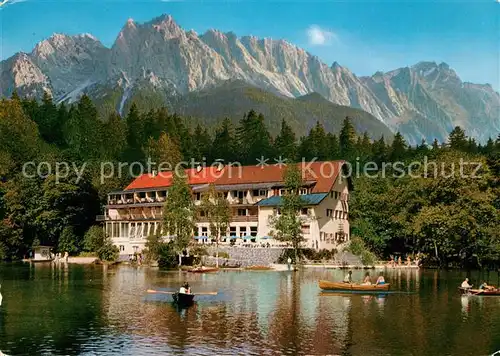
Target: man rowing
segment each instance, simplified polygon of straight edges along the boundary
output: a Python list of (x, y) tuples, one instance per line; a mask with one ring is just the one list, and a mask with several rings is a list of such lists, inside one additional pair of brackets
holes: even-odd
[(466, 279), (462, 282), (461, 287), (461, 288), (466, 289), (471, 289), (473, 285), (469, 284), (469, 280), (468, 278), (464, 278)]
[(180, 288), (179, 293), (184, 294), (190, 294), (191, 290), (190, 292), (190, 287), (188, 283), (186, 281), (183, 286)]

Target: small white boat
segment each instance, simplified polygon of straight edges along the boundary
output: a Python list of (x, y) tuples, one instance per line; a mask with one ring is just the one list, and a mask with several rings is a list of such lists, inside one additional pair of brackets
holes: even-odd
[[(2, 303), (3, 298), (1, 292), (0, 293), (0, 305), (1, 307)], [(0, 288), (1, 290), (1, 286), (0, 284)], [(1, 353), (0, 355), (1, 356)]]

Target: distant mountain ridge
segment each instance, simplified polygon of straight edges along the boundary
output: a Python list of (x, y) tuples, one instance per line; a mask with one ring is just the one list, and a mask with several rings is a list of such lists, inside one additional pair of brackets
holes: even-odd
[(164, 15), (141, 25), (130, 19), (124, 25), (111, 48), (106, 47), (90, 34), (71, 36), (56, 34), (37, 44), (30, 54), (19, 53), (1, 63), (0, 87), (2, 96), (9, 96), (15, 88), (22, 95), (38, 97), (47, 89), (56, 99), (72, 102), (84, 92), (111, 109), (122, 112), (135, 97), (151, 97), (154, 102), (173, 102), (172, 98), (187, 97), (198, 91), (214, 90), (232, 80), (239, 80), (279, 96), (296, 98), (316, 92), (332, 103), (361, 109), (371, 114), (394, 131), (400, 130), (410, 143), (419, 143), (422, 138), (444, 140), (454, 126), (460, 125), (471, 135), (482, 141), (500, 132), (500, 95), (489, 85), (466, 83), (445, 63), (421, 62), (413, 66), (401, 68), (386, 73), (378, 72), (369, 77), (359, 77), (337, 63), (329, 66), (304, 50), (283, 40), (261, 39), (251, 36), (238, 37), (232, 32), (224, 33), (212, 29), (202, 35), (181, 29), (170, 16)]

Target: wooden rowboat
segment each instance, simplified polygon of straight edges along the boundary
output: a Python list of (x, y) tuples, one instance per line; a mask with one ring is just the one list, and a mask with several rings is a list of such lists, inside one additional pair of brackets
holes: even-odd
[(495, 296), (500, 296), (500, 289), (491, 290), (475, 289), (465, 288), (459, 287), (459, 289), (464, 295), (468, 295)]
[(218, 268), (217, 268), (199, 267), (198, 268), (194, 268), (190, 270), (189, 271), (189, 272), (194, 273), (206, 273), (217, 272), (218, 270)]
[(194, 301), (195, 294), (188, 294), (180, 293), (176, 292), (178, 293), (173, 293), (172, 295), (174, 302), (175, 303), (179, 305), (185, 306), (193, 304), (193, 299)]
[(376, 285), (365, 285), (353, 283), (336, 282), (332, 282), (323, 280), (319, 280), (319, 287), (323, 290), (335, 291), (370, 292), (381, 292), (388, 291), (390, 287), (390, 284)]

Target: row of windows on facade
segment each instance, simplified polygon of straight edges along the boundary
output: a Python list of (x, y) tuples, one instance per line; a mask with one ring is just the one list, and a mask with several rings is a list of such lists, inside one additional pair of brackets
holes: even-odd
[[(340, 210), (326, 209), (326, 216), (335, 219), (342, 219), (347, 220), (348, 218), (348, 212), (347, 212)], [(301, 215), (307, 216), (310, 212), (308, 208), (302, 208), (301, 211)], [(274, 209), (275, 214), (280, 215), (281, 215), (281, 210), (281, 208)]]
[(348, 234), (344, 233), (340, 231), (341, 232), (332, 233), (320, 232), (320, 241), (326, 241), (324, 242), (330, 243), (333, 241), (340, 242), (349, 240), (348, 239)]
[[(122, 228), (121, 231), (118, 223), (108, 223), (106, 226), (106, 232), (111, 237), (132, 237), (141, 238), (158, 233), (161, 228), (161, 225), (156, 223), (137, 223), (139, 224), (132, 223), (129, 230), (127, 224), (122, 224)], [(237, 227), (231, 226), (229, 229), (229, 236), (238, 236), (242, 237), (249, 236), (257, 237), (257, 226), (248, 226), (250, 227), (243, 226)], [(198, 230), (198, 236), (209, 236), (209, 227), (200, 227)], [(310, 234), (310, 225), (302, 225), (302, 234)]]
[[(155, 201), (163, 202), (168, 194), (168, 191), (157, 191), (153, 192), (142, 192), (136, 193), (136, 200), (143, 202), (157, 202)], [(115, 204), (134, 203), (134, 193), (127, 193), (124, 198), (121, 198), (117, 195), (110, 195), (109, 200), (109, 204)], [(348, 202), (349, 194), (335, 191), (330, 191), (330, 198), (337, 199)], [(230, 198), (231, 196), (242, 200), (245, 196), (247, 191), (229, 191), (225, 197)], [(261, 198), (267, 197), (268, 191), (266, 190), (252, 190), (252, 197)], [(305, 195), (310, 193), (310, 189), (306, 188), (301, 188), (299, 192), (300, 195)], [(196, 201), (200, 201), (202, 197), (202, 193), (198, 192), (194, 194), (194, 196)], [(281, 196), (285, 194), (286, 189), (281, 189), (274, 192)]]
[[(229, 237), (238, 236), (242, 237), (249, 236), (256, 237), (258, 228), (257, 226), (252, 226), (248, 227), (244, 226), (240, 226), (239, 229), (233, 226), (229, 228)], [(198, 236), (209, 236), (210, 232), (208, 227), (200, 227), (198, 230), (199, 233)], [(302, 234), (310, 234), (310, 225), (302, 225)]]

